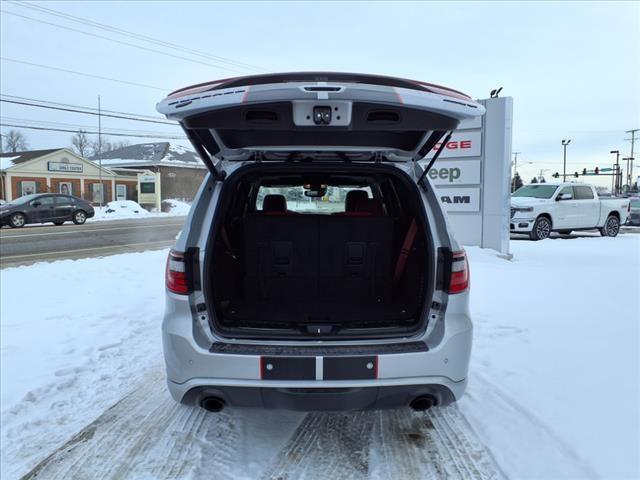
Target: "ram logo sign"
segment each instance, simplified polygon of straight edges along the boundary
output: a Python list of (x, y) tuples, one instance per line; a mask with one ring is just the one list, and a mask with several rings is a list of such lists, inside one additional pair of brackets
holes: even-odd
[(438, 188), (437, 193), (446, 211), (451, 212), (480, 212), (480, 187), (462, 187), (460, 188)]
[(446, 196), (442, 196), (441, 198), (441, 202), (450, 204), (452, 203), (456, 204), (461, 203), (465, 203), (470, 204), (471, 202), (471, 197), (467, 195), (465, 196), (457, 195), (459, 196), (452, 196), (454, 197)]

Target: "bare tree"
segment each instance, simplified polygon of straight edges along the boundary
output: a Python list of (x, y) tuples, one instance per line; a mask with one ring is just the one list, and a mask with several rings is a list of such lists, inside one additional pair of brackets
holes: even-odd
[(103, 136), (100, 140), (97, 138), (90, 143), (93, 156), (122, 148), (130, 145), (130, 142), (126, 140), (120, 141), (111, 141), (107, 136)]
[(90, 146), (90, 141), (85, 130), (80, 130), (72, 136), (71, 141), (72, 145), (74, 149), (80, 156), (85, 157), (89, 154)]
[(21, 132), (17, 130), (11, 130), (4, 136), (6, 143), (6, 151), (14, 153), (17, 152), (26, 151), (28, 148), (28, 142), (25, 135)]

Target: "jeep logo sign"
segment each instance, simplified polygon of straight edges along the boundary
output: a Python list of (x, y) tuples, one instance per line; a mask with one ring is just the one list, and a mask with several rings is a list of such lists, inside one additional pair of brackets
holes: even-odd
[(480, 160), (448, 161), (439, 161), (439, 159), (429, 172), (428, 176), (432, 184), (437, 186), (456, 185), (480, 185), (480, 171), (481, 167)]

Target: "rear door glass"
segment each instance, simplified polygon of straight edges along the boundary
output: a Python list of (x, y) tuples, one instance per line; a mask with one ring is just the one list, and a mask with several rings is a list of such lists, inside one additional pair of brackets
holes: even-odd
[(579, 200), (593, 199), (594, 197), (593, 192), (591, 188), (586, 186), (574, 186), (574, 199)]

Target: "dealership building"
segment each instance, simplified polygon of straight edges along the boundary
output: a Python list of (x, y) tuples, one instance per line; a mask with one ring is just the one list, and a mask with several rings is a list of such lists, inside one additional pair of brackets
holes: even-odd
[(0, 153), (0, 198), (9, 202), (21, 196), (34, 193), (60, 193), (74, 195), (96, 204), (117, 200), (137, 200), (138, 171), (115, 172), (108, 168), (102, 167), (66, 148)]

